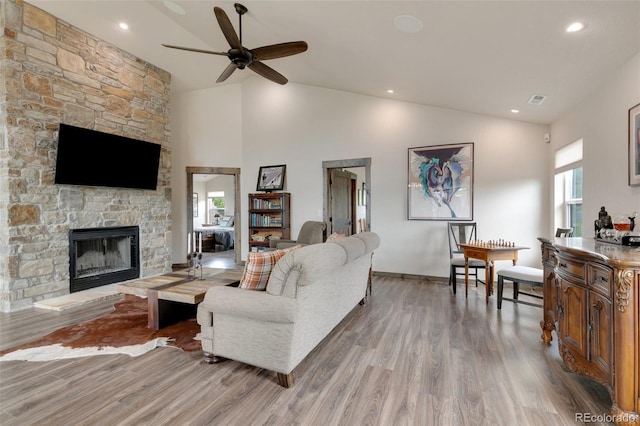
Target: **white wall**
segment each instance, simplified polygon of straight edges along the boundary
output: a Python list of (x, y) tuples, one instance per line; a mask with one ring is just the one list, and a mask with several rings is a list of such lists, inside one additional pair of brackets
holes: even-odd
[[(380, 234), (382, 243), (374, 258), (374, 269), (379, 271), (440, 276), (448, 276), (448, 260), (445, 221), (407, 221), (407, 148), (411, 147), (463, 142), (475, 142), (475, 180), (474, 219), (478, 222), (480, 239), (504, 238), (532, 248), (521, 253), (520, 264), (540, 266), (539, 236), (550, 236), (553, 230), (551, 198), (553, 150), (580, 137), (585, 139), (585, 231), (591, 228), (590, 210), (596, 216), (599, 205), (606, 205), (612, 214), (614, 209), (640, 210), (640, 188), (627, 187), (627, 110), (640, 101), (640, 60), (637, 56), (590, 98), (551, 127), (371, 97), (290, 83), (282, 87), (255, 77), (240, 85), (225, 86), (179, 95), (172, 103), (174, 249), (174, 262), (182, 261), (180, 254), (186, 247), (186, 221), (181, 188), (186, 188), (185, 166), (242, 167), (241, 205), (245, 205), (248, 192), (254, 192), (259, 165), (287, 164), (286, 190), (292, 193), (292, 233), (296, 236), (303, 221), (322, 218), (322, 161), (372, 157), (372, 229)], [(244, 236), (247, 232), (246, 206), (241, 206)], [(544, 133), (551, 131), (551, 144), (544, 143)], [(242, 259), (246, 258), (247, 248), (242, 246)]]
[(171, 103), (171, 114), (172, 174), (172, 189), (171, 198), (173, 215), (172, 219), (173, 233), (172, 254), (173, 263), (185, 263), (184, 254), (187, 250), (187, 224), (191, 214), (187, 203), (191, 195), (186, 193), (186, 167), (242, 167), (241, 85), (227, 85), (205, 90), (184, 93), (174, 96)]
[(235, 177), (232, 175), (218, 175), (207, 182), (206, 188), (207, 192), (224, 192), (224, 201), (225, 205), (224, 214), (226, 216), (233, 216), (235, 207)]
[[(539, 235), (549, 236), (549, 144), (544, 143), (544, 134), (550, 130), (544, 126), (400, 102), (290, 83), (285, 86), (278, 86), (259, 78), (251, 78), (244, 83), (242, 92), (243, 158), (242, 197), (254, 190), (257, 171), (260, 165), (287, 164), (286, 190), (292, 193), (292, 232), (295, 236), (305, 220), (322, 219), (322, 161), (372, 157), (371, 208), (371, 226), (381, 237), (381, 245), (374, 257), (374, 270), (379, 271), (438, 276), (448, 276), (448, 257), (446, 221), (407, 221), (407, 149), (411, 147), (463, 142), (475, 142), (475, 193), (474, 218), (478, 223), (480, 239), (503, 238), (532, 248), (521, 253), (521, 264), (540, 265)], [(243, 223), (247, 224), (247, 212), (243, 208)], [(242, 247), (244, 259), (248, 250)]]
[(553, 162), (553, 152), (558, 148), (583, 137), (583, 168), (584, 178), (583, 201), (583, 232), (585, 237), (593, 237), (593, 221), (597, 218), (600, 207), (605, 206), (610, 214), (640, 212), (640, 187), (628, 187), (628, 110), (640, 102), (640, 54), (638, 54), (600, 87), (595, 89), (591, 96), (551, 126), (552, 151), (549, 162)]
[(198, 203), (197, 210), (198, 216), (193, 217), (193, 228), (201, 227), (203, 223), (206, 223), (206, 200), (207, 190), (205, 182), (193, 182), (193, 192), (198, 194)]

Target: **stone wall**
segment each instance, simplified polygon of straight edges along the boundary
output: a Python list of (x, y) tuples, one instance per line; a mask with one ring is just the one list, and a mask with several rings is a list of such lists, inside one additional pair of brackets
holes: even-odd
[[(141, 275), (148, 276), (168, 272), (171, 268), (171, 232), (169, 114), (170, 74), (76, 28), (21, 0), (1, 0), (0, 5), (1, 29), (0, 84), (0, 310), (5, 312), (31, 306), (32, 302), (69, 293), (68, 233), (71, 228), (140, 225)], [(63, 123), (157, 143), (162, 147), (157, 191), (62, 185), (54, 185), (58, 123)]]

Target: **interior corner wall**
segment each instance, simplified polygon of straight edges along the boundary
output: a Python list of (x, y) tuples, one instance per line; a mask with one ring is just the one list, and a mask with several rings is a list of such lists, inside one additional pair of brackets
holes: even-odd
[(186, 167), (242, 167), (242, 113), (241, 102), (242, 86), (239, 84), (218, 86), (214, 88), (181, 93), (172, 96), (171, 107), (171, 143), (175, 148), (172, 152), (172, 192), (173, 230), (172, 251), (174, 264), (184, 263), (187, 250), (187, 222), (192, 219), (190, 215), (192, 211), (188, 206), (188, 199), (191, 195), (186, 194), (187, 183)]
[(552, 156), (549, 161), (552, 165), (554, 151), (580, 138), (583, 138), (583, 223), (584, 237), (593, 237), (593, 221), (597, 219), (600, 207), (605, 206), (609, 214), (640, 212), (640, 186), (632, 187), (628, 185), (628, 149), (629, 145), (628, 122), (628, 110), (640, 102), (640, 55), (639, 53), (613, 75), (587, 99), (551, 126)]
[[(536, 237), (549, 235), (549, 144), (544, 143), (544, 134), (550, 130), (547, 126), (395, 101), (291, 83), (281, 86), (253, 77), (245, 81), (242, 88), (242, 197), (254, 190), (257, 170), (262, 165), (287, 164), (285, 190), (291, 193), (292, 234), (296, 236), (304, 220), (322, 220), (322, 161), (371, 157), (371, 228), (381, 236), (381, 245), (374, 258), (374, 270), (379, 271), (445, 277), (450, 273), (446, 221), (407, 220), (407, 178), (408, 148), (453, 143), (473, 142), (475, 147), (474, 176), (474, 219), (478, 224), (479, 239), (505, 239), (532, 248), (521, 252), (519, 264), (540, 266), (540, 245)], [(242, 208), (243, 234), (247, 232), (247, 211)], [(242, 255), (246, 259), (247, 247), (242, 247)]]

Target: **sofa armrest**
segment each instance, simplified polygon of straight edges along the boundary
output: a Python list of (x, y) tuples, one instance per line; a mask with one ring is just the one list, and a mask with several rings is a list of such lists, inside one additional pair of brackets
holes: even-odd
[(264, 291), (245, 290), (239, 288), (223, 286), (216, 286), (208, 290), (203, 301), (198, 307), (198, 324), (205, 326), (212, 326), (212, 313), (241, 317), (264, 322), (291, 323), (295, 322), (297, 315), (296, 300), (291, 298), (271, 295)]

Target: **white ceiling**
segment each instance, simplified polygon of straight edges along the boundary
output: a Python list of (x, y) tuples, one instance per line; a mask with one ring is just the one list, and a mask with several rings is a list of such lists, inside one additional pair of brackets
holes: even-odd
[[(309, 51), (294, 56), (264, 62), (287, 77), (291, 82), (538, 123), (551, 123), (584, 99), (623, 64), (640, 51), (640, 0), (614, 1), (534, 1), (514, 0), (492, 1), (343, 1), (278, 1), (257, 0), (241, 2), (250, 10), (243, 18), (243, 45), (249, 49), (279, 42), (303, 40), (309, 43)], [(171, 73), (173, 77), (172, 90), (181, 91), (213, 87), (218, 76), (228, 64), (227, 57), (179, 51), (162, 47), (164, 43), (225, 52), (229, 47), (220, 30), (213, 14), (213, 6), (223, 7), (237, 31), (238, 18), (231, 1), (173, 1), (187, 12), (182, 17), (166, 8), (162, 1), (30, 0), (32, 4)], [(413, 15), (425, 25), (421, 32), (414, 34), (403, 33), (394, 28), (393, 19), (398, 15)], [(584, 21), (588, 27), (580, 33), (568, 34), (563, 29), (574, 20)], [(234, 84), (256, 74), (246, 69), (234, 73), (224, 84)], [(526, 103), (532, 95), (548, 96), (540, 106)], [(126, 21), (131, 28), (125, 32), (118, 28), (119, 21)], [(511, 107), (521, 110), (517, 116), (510, 112)], [(393, 95), (385, 93), (390, 87), (396, 91)], [(640, 95), (640, 84), (633, 89)]]

